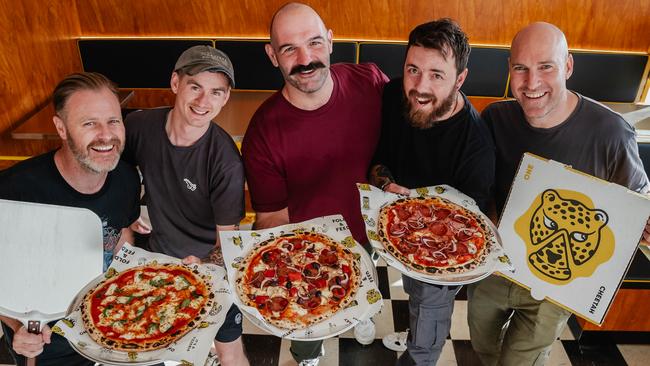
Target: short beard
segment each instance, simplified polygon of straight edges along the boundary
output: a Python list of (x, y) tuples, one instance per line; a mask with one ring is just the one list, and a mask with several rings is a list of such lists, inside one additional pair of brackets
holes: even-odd
[(435, 108), (429, 112), (416, 108), (411, 101), (410, 97), (422, 96), (431, 99), (431, 104), (435, 106), (438, 100), (434, 95), (428, 94), (420, 94), (413, 90), (409, 91), (409, 96), (408, 98), (403, 92), (404, 110), (404, 116), (414, 128), (425, 129), (430, 128), (439, 122), (438, 119), (448, 113), (452, 108), (457, 97), (456, 93), (456, 89), (452, 89), (452, 91), (442, 102), (438, 108)]
[[(67, 131), (66, 130), (67, 139), (66, 141), (69, 148), (75, 158), (84, 169), (93, 173), (98, 174), (107, 173), (113, 170), (119, 162), (119, 158), (124, 148), (124, 145), (120, 144), (120, 140), (116, 138), (113, 138), (107, 141), (108, 143), (118, 147), (119, 150), (116, 158), (112, 163), (100, 165), (93, 162), (88, 153), (84, 152), (83, 149), (76, 144)], [(94, 144), (103, 141), (94, 141), (88, 145), (88, 148)]]

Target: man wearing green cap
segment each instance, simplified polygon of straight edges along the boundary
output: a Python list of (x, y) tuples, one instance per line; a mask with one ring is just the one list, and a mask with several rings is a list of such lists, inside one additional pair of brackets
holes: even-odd
[[(224, 266), (218, 235), (219, 230), (235, 230), (244, 215), (244, 170), (239, 153), (231, 137), (213, 121), (229, 98), (230, 90), (234, 85), (234, 71), (229, 58), (222, 52), (210, 46), (194, 46), (183, 52), (176, 63), (171, 78), (171, 90), (176, 95), (175, 106), (132, 112), (126, 120), (126, 145), (124, 159), (139, 166), (145, 187), (145, 199), (151, 222), (151, 228), (140, 221), (131, 227), (142, 234), (150, 233), (148, 249), (183, 259), (185, 263), (204, 261)], [(228, 313), (225, 322), (217, 334), (215, 345), (221, 365), (248, 365), (241, 340), (242, 328), (242, 315), (233, 304)]]

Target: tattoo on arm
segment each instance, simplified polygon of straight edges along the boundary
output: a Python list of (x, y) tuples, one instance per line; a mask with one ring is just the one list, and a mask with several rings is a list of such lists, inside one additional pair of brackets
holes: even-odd
[(383, 165), (379, 164), (372, 167), (371, 170), (369, 179), (371, 184), (375, 186), (383, 189), (387, 185), (390, 183), (394, 183), (395, 181), (389, 169)]
[[(224, 266), (224, 260), (221, 248), (221, 245), (218, 233), (217, 232), (217, 237), (215, 245), (209, 253), (207, 257), (201, 260), (202, 262), (215, 264), (219, 266)], [(234, 230), (239, 230), (239, 224), (237, 224), (227, 229)]]

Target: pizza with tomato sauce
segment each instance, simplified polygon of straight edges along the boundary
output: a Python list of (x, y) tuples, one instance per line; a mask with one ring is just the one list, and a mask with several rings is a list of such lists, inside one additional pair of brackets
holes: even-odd
[(214, 298), (209, 279), (197, 270), (179, 264), (151, 264), (128, 269), (102, 281), (85, 295), (81, 305), (82, 320), (89, 335), (99, 345), (116, 350), (125, 351), (149, 351), (166, 347), (183, 336), (199, 324), (201, 319), (209, 312), (213, 305)]
[(325, 320), (352, 302), (358, 289), (360, 281), (360, 263), (352, 251), (325, 235), (314, 233), (293, 233), (264, 241), (256, 246), (239, 265), (236, 286), (238, 295), (244, 304), (256, 308), (267, 323), (285, 329), (300, 329)]
[(414, 270), (426, 274), (439, 274), (462, 273), (473, 269), (482, 262), (488, 253), (490, 231), (480, 216), (446, 199), (439, 197), (417, 197), (399, 199), (381, 208), (379, 216), (379, 236), (385, 248), (396, 258), (405, 265)]

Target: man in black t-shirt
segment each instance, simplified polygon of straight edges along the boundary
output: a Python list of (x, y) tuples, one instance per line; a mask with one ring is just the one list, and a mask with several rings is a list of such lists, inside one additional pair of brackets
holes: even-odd
[[(523, 153), (528, 152), (569, 165), (578, 170), (627, 187), (640, 193), (648, 193), (648, 181), (639, 156), (634, 130), (621, 116), (603, 105), (567, 89), (566, 83), (573, 71), (573, 63), (564, 34), (555, 25), (539, 22), (525, 27), (513, 38), (509, 60), (510, 86), (515, 100), (492, 103), (481, 113), (494, 139), (496, 150), (495, 196), (497, 215), (501, 214)], [(468, 286), (468, 319), (472, 345), (484, 366), (500, 365), (505, 366), (533, 365), (542, 366), (548, 360), (552, 345), (564, 328), (571, 313), (547, 300), (535, 300), (529, 290), (501, 276), (492, 275), (483, 280)]]
[[(466, 36), (455, 22), (449, 19), (440, 19), (417, 27), (410, 33), (403, 77), (391, 81), (384, 89), (381, 136), (370, 173), (370, 182), (388, 192), (408, 194), (408, 189), (441, 184), (449, 185), (472, 197), (482, 210), (486, 211), (494, 176), (494, 149), (489, 136), (489, 132), (477, 113), (460, 89), (468, 72), (466, 68), (470, 50)], [(450, 329), (455, 295), (460, 287), (428, 284), (403, 275), (404, 290), (409, 294), (409, 328), (408, 339), (404, 341), (406, 333), (390, 334), (382, 340), (389, 349), (404, 350), (400, 345), (406, 344), (406, 350), (398, 360), (397, 365), (431, 365), (437, 362)]]
[[(140, 182), (136, 169), (118, 160), (124, 147), (125, 134), (117, 91), (113, 83), (102, 75), (94, 73), (71, 74), (60, 82), (54, 90), (53, 99), (55, 109), (54, 124), (63, 143), (61, 148), (19, 163), (0, 173), (0, 199), (4, 199), (85, 208), (89, 209), (99, 216), (102, 222), (104, 239), (104, 269), (110, 264), (114, 252), (127, 240), (132, 242), (132, 234), (127, 227), (139, 217)], [(0, 316), (10, 351), (19, 365), (25, 365), (25, 357), (36, 357), (38, 366), (61, 365), (94, 365), (94, 363), (77, 354), (63, 337), (52, 333), (48, 325), (44, 326), (41, 334), (30, 334), (19, 321)]]
[[(218, 234), (221, 230), (235, 230), (244, 215), (244, 173), (242, 161), (234, 141), (224, 130), (212, 121), (219, 113), (228, 100), (234, 83), (234, 70), (226, 54), (210, 46), (194, 46), (183, 52), (177, 61), (171, 79), (171, 89), (176, 95), (174, 106), (133, 112), (126, 119), (126, 147), (124, 159), (138, 166), (142, 174), (145, 190), (145, 201), (151, 221), (151, 229), (140, 220), (132, 227), (141, 234), (150, 233), (148, 249), (180, 258), (186, 263), (204, 261), (224, 266)], [(234, 304), (229, 310), (224, 324), (217, 333), (215, 346), (220, 363), (225, 366), (235, 365), (240, 366), (248, 365), (241, 338), (242, 330), (242, 315)]]

